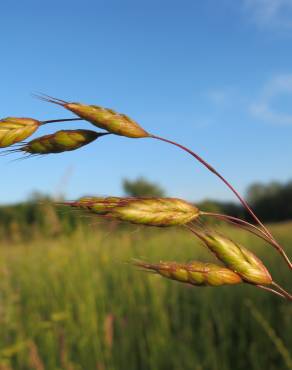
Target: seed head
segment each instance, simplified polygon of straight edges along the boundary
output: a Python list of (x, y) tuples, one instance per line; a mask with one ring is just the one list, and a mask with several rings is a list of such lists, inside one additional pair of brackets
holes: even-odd
[(205, 244), (226, 266), (234, 271), (242, 277), (242, 279), (250, 283), (257, 284), (271, 284), (272, 280), (271, 276), (267, 269), (259, 258), (246, 248), (219, 234), (215, 232), (200, 229), (195, 231), (197, 235)]
[(120, 206), (115, 207), (110, 211), (111, 216), (120, 220), (140, 224), (156, 226), (172, 226), (186, 224), (193, 220), (199, 216), (199, 211), (197, 208), (183, 200), (175, 198), (133, 198), (128, 200)]
[(109, 197), (105, 198), (99, 197), (83, 197), (78, 200), (73, 202), (65, 202), (64, 204), (69, 206), (88, 210), (99, 215), (103, 215), (107, 214), (109, 210), (121, 202), (120, 201), (124, 198), (114, 197)]
[(105, 108), (95, 105), (88, 105), (80, 103), (68, 102), (58, 99), (47, 96), (38, 96), (43, 100), (56, 104), (60, 105), (66, 109), (69, 110), (81, 118), (88, 121), (94, 125), (107, 131), (117, 135), (124, 136), (132, 138), (139, 138), (148, 137), (149, 135), (139, 124), (127, 116), (123, 114), (118, 113), (111, 109)]
[(136, 224), (141, 224), (151, 226), (169, 226), (182, 225), (188, 223), (198, 217), (200, 212), (196, 207), (183, 200), (175, 198), (121, 198), (117, 197), (101, 198), (87, 197), (75, 202), (69, 202), (65, 204), (75, 207), (85, 208), (100, 215), (106, 215), (107, 217)]
[(38, 128), (41, 124), (41, 122), (37, 120), (30, 118), (24, 118), (8, 117), (0, 120), (0, 148), (8, 147), (25, 139), (33, 134)]
[(22, 146), (18, 151), (22, 151), (29, 154), (38, 154), (42, 155), (47, 154), (58, 153), (75, 150), (92, 142), (101, 136), (106, 135), (103, 133), (98, 133), (93, 131), (87, 130), (61, 130), (53, 134), (43, 136), (35, 139)]
[(174, 280), (198, 286), (211, 286), (215, 287), (217, 286), (238, 284), (242, 282), (241, 277), (230, 269), (215, 264), (198, 262), (199, 261), (193, 261), (186, 264), (174, 262), (162, 262), (155, 264), (148, 263), (140, 261), (134, 261), (134, 265), (135, 265), (149, 271), (152, 271), (165, 277)]

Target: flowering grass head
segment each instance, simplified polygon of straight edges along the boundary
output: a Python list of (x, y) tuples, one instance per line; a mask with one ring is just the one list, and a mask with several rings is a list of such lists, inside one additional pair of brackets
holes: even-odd
[(69, 102), (59, 99), (44, 95), (40, 95), (39, 98), (46, 101), (59, 105), (72, 112), (79, 117), (91, 123), (96, 126), (116, 135), (124, 136), (132, 138), (144, 138), (150, 135), (135, 121), (126, 115), (117, 112), (111, 109), (102, 107), (95, 105), (90, 105), (81, 103)]
[(236, 243), (230, 239), (216, 232), (201, 228), (195, 231), (197, 235), (203, 242), (217, 257), (227, 267), (239, 274), (244, 281), (254, 284), (272, 284), (272, 278), (269, 272), (260, 259), (254, 254), (246, 248)]
[(131, 198), (109, 197), (105, 198), (95, 197), (87, 197), (75, 202), (70, 202), (64, 203), (70, 206), (84, 209), (85, 208), (99, 215), (104, 215), (109, 218), (115, 219), (121, 221), (150, 226), (157, 226), (162, 227), (183, 225), (190, 222), (199, 217), (200, 212), (195, 206), (183, 200), (176, 198)]
[(30, 136), (38, 129), (42, 122), (31, 118), (26, 118), (8, 117), (0, 120), (0, 148), (8, 147), (16, 143), (20, 142), (24, 140)]
[(98, 133), (94, 131), (88, 130), (61, 130), (55, 133), (43, 136), (35, 139), (23, 145), (19, 148), (11, 151), (18, 152), (23, 152), (27, 154), (36, 155), (40, 155), (53, 154), (76, 150), (92, 142), (101, 136), (106, 135), (106, 133)]
[(164, 277), (181, 282), (197, 286), (211, 286), (215, 287), (225, 285), (232, 285), (242, 283), (242, 278), (238, 274), (225, 267), (210, 263), (205, 263), (197, 261), (193, 261), (188, 263), (166, 262), (161, 262), (154, 264), (141, 261), (134, 261), (133, 264), (145, 270), (154, 272)]

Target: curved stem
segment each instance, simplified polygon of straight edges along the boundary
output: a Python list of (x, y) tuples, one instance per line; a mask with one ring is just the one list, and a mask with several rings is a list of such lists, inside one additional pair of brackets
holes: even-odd
[(281, 293), (273, 289), (263, 285), (257, 284), (258, 285), (254, 285), (257, 287), (264, 290), (268, 291), (281, 297), (285, 299), (286, 299), (285, 295), (284, 295)]
[(229, 182), (214, 168), (201, 157), (197, 154), (191, 150), (184, 146), (175, 142), (155, 135), (151, 135), (148, 137), (155, 139), (174, 145), (187, 152), (202, 164), (210, 171), (218, 177), (235, 195), (239, 200), (244, 207), (263, 230), (273, 243), (272, 245), (275, 247), (285, 260), (290, 268), (292, 270), (292, 264), (284, 250), (274, 238), (270, 231), (266, 227), (260, 220), (249, 205), (245, 200)]
[(288, 293), (285, 289), (280, 286), (280, 285), (273, 281), (272, 284), (274, 286), (289, 300), (292, 301), (292, 295)]
[[(203, 211), (199, 213), (202, 215), (209, 216), (210, 216), (227, 221), (233, 221), (233, 224), (236, 223), (240, 224), (245, 225), (255, 230), (256, 230), (268, 238), (268, 235), (260, 228), (246, 221), (239, 218), (223, 214), (216, 213), (210, 212), (205, 212)], [(268, 239), (264, 239), (268, 241), (270, 240)]]
[(267, 237), (266, 237), (264, 233), (261, 233), (261, 234), (254, 230), (243, 224), (238, 224), (240, 223), (227, 219), (221, 218), (221, 219), (230, 224), (241, 229), (249, 232), (260, 238), (265, 241), (271, 245), (273, 245), (272, 241)]

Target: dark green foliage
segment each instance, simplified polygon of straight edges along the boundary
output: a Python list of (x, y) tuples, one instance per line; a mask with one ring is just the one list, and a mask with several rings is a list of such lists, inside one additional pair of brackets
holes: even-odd
[(267, 184), (255, 184), (251, 186), (248, 191), (248, 198), (253, 208), (258, 216), (262, 219), (269, 222), (279, 221), (292, 219), (292, 181), (283, 184), (274, 182)]
[[(65, 207), (55, 207), (50, 198), (40, 194), (36, 194), (26, 202), (13, 205), (0, 206), (0, 237), (9, 240), (28, 239), (39, 234), (43, 234), (48, 236), (60, 233), (70, 234), (79, 225), (84, 225), (87, 221), (80, 212), (71, 212)], [(255, 184), (249, 187), (248, 196), (252, 206), (261, 219), (267, 222), (282, 221), (292, 219), (292, 181), (285, 184), (273, 183), (265, 185), (259, 184)], [(141, 177), (132, 181), (128, 180), (124, 180), (123, 187), (126, 194), (130, 196), (164, 196), (165, 192), (160, 186)], [(239, 204), (231, 202), (222, 202), (211, 200), (206, 200), (196, 204), (200, 210), (211, 212), (227, 214), (238, 218), (247, 219), (246, 211)], [(205, 219), (208, 222), (218, 222), (214, 219), (210, 217)]]
[(123, 187), (124, 191), (127, 196), (138, 197), (161, 197), (165, 196), (165, 191), (158, 185), (149, 181), (142, 177), (140, 177), (135, 180), (129, 180), (125, 179), (123, 182)]
[[(170, 259), (180, 262), (196, 259), (210, 261), (210, 254), (189, 233), (176, 230), (147, 230), (137, 233), (134, 226), (131, 233), (118, 230), (111, 234), (93, 226), (90, 233), (79, 228), (69, 237), (62, 236), (53, 240), (44, 237), (19, 245), (9, 245), (8, 249), (0, 242), (0, 292), (1, 302), (0, 369), (27, 370), (39, 369), (54, 370), (203, 370), (288, 370), (291, 356), (275, 346), (274, 342), (281, 343), (288, 352), (292, 347), (292, 319), (291, 304), (276, 296), (247, 285), (212, 288), (189, 287), (148, 273), (144, 273), (124, 263), (134, 257), (143, 257), (150, 261)], [(273, 250), (259, 240), (233, 229), (224, 229), (240, 242), (244, 241), (263, 258), (281, 283), (289, 282), (289, 268), (279, 268), (281, 260)], [(291, 255), (291, 224), (274, 226), (272, 230), (288, 248)], [(32, 342), (44, 367), (32, 367)], [(257, 310), (272, 329), (272, 337), (256, 318), (253, 310)]]
[[(292, 181), (285, 183), (272, 182), (267, 184), (254, 183), (247, 189), (247, 199), (255, 212), (262, 221), (267, 222), (275, 222), (288, 220), (292, 220)], [(196, 204), (201, 209), (205, 211), (225, 214), (243, 219), (253, 220), (248, 216), (246, 211), (240, 204), (233, 202), (224, 202), (213, 200), (206, 200)]]
[(49, 197), (36, 193), (26, 202), (20, 203), (12, 205), (0, 206), (0, 240), (15, 241), (20, 241), (31, 240), (40, 236), (54, 237), (60, 234), (69, 234), (80, 224), (84, 223), (84, 219), (80, 217), (77, 213), (68, 212), (65, 207), (59, 207), (57, 208)]
[(201, 202), (197, 203), (198, 207), (203, 210), (208, 212), (219, 213), (228, 215), (239, 218), (244, 219), (246, 215), (246, 211), (244, 209), (240, 204), (233, 202), (225, 202), (208, 199)]

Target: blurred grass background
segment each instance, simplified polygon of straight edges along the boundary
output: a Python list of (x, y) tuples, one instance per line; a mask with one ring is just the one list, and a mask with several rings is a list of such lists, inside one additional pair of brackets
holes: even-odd
[[(273, 295), (250, 286), (211, 288), (201, 288), (191, 287), (140, 271), (126, 263), (132, 258), (142, 258), (152, 262), (164, 260), (188, 261), (194, 259), (209, 261), (215, 260), (189, 232), (179, 229), (155, 229), (136, 227), (116, 228), (99, 224), (85, 227), (80, 224), (73, 233), (50, 237), (38, 235), (30, 241), (2, 241), (0, 245), (0, 370), (19, 369), (112, 370), (117, 369), (166, 370), (175, 369), (194, 370), (292, 369), (291, 349), (292, 345), (292, 305)], [(272, 247), (246, 233), (225, 227), (224, 232), (257, 253), (272, 271), (276, 281), (289, 287), (289, 270)], [(291, 223), (281, 223), (272, 227), (275, 234), (292, 255)]]

